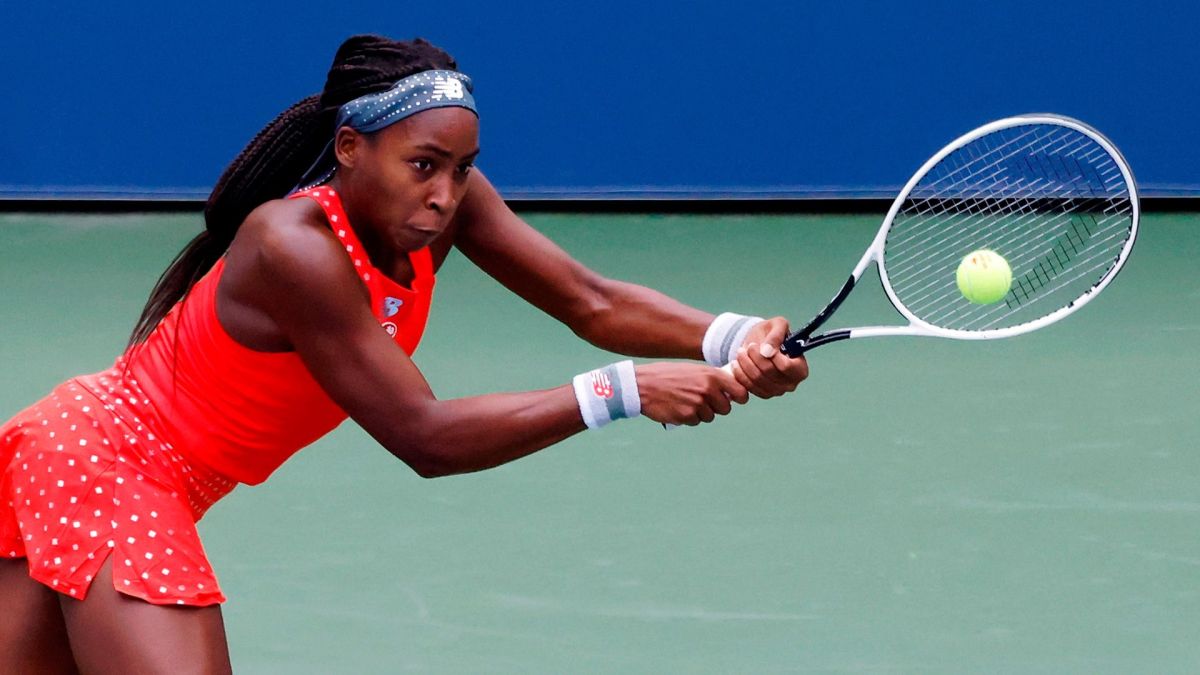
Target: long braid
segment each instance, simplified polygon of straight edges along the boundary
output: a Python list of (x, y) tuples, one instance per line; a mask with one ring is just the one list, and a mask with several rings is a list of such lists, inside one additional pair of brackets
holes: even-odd
[(325, 133), (334, 122), (336, 111), (322, 108), (319, 95), (312, 95), (295, 104), (280, 114), (259, 132), (225, 170), (210, 195), (204, 213), (207, 231), (228, 244), (241, 223), (252, 210), (267, 200), (283, 196), (298, 183), (303, 173), (319, 155), (328, 139)]
[(343, 104), (358, 97), (388, 89), (396, 81), (414, 73), (434, 69), (457, 70), (457, 64), (446, 52), (419, 38), (409, 41), (396, 41), (375, 35), (361, 35), (348, 38), (337, 50), (322, 93), (310, 96), (288, 108), (260, 130), (224, 171), (210, 195), (204, 211), (206, 229), (185, 246), (159, 278), (130, 336), (129, 348), (142, 343), (171, 309), (227, 250), (243, 220), (260, 204), (286, 196), (316, 159), (333, 135), (337, 111)]

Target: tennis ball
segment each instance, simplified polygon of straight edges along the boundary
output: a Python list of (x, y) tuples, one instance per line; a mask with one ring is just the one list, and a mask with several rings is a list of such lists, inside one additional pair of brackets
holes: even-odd
[(968, 301), (978, 304), (990, 304), (1001, 300), (1010, 289), (1012, 280), (1012, 271), (1004, 257), (989, 249), (980, 249), (966, 255), (958, 267), (956, 275), (957, 285), (962, 294)]

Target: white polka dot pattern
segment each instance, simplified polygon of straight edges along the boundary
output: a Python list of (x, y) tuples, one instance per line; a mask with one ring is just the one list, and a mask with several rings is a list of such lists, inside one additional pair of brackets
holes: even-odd
[[(306, 442), (292, 446), (279, 435), (321, 412), (291, 398), (277, 410), (274, 398), (230, 393), (229, 372), (238, 373), (237, 382), (251, 381), (255, 372), (279, 376), (282, 359), (295, 359), (296, 374), (289, 375), (287, 392), (294, 392), (303, 365), (293, 353), (263, 354), (239, 346), (208, 343), (186, 332), (178, 343), (160, 326), (147, 340), (137, 368), (127, 370), (123, 357), (108, 371), (71, 380), (0, 427), (0, 557), (27, 559), (32, 577), (68, 596), (84, 599), (99, 567), (111, 557), (117, 590), (159, 604), (206, 605), (225, 601), (194, 526), (212, 504), (235, 486), (234, 474), (249, 482), (260, 482)], [(423, 334), (435, 283), (432, 256), (427, 247), (408, 254), (415, 275), (408, 289), (374, 268), (347, 220), (336, 190), (325, 187), (292, 196), (311, 198), (321, 205), (370, 295), (372, 310), (400, 348), (412, 355)], [(236, 448), (219, 435), (203, 436), (215, 425), (214, 416), (226, 423), (238, 416), (220, 407), (232, 401), (254, 401), (236, 410), (259, 426), (269, 417), (260, 445), (246, 446), (248, 422), (231, 426)], [(177, 376), (192, 383), (221, 382), (197, 389), (222, 393), (200, 408), (183, 406), (183, 394), (169, 406), (164, 400)], [(194, 324), (217, 320), (212, 306), (193, 297)], [(197, 370), (191, 358), (172, 359), (195, 351), (208, 357), (197, 361), (215, 369), (212, 379)], [(221, 262), (199, 285), (214, 290)], [(278, 386), (254, 385), (256, 393), (282, 391)], [(163, 352), (161, 367), (148, 366), (157, 351)], [(169, 443), (163, 429), (173, 430), (176, 444)], [(180, 304), (163, 321), (180, 316)], [(213, 455), (215, 446), (230, 451)], [(150, 345), (178, 345), (155, 350)], [(157, 392), (153, 404), (147, 391)]]
[(347, 125), (361, 132), (368, 133), (378, 130), (416, 113), (423, 105), (425, 109), (452, 106), (476, 110), (472, 92), (473, 88), (470, 78), (456, 71), (432, 70), (418, 73), (399, 80), (387, 91), (363, 96), (348, 102), (340, 107), (335, 128)]
[(121, 361), (110, 371), (68, 381), (0, 428), (0, 557), (28, 559), (31, 577), (66, 595), (83, 600), (98, 569), (111, 554), (116, 589), (156, 604), (206, 605), (225, 601), (204, 552), (194, 525), (210, 505), (233, 488), (235, 482), (188, 461), (154, 433), (153, 412), (135, 382), (122, 378)]
[[(363, 133), (372, 133), (425, 110), (443, 107), (462, 107), (478, 114), (473, 93), (473, 84), (469, 77), (456, 71), (442, 70), (430, 70), (414, 74), (398, 81), (386, 91), (365, 95), (340, 106), (334, 129), (347, 126)], [(327, 182), (336, 171), (337, 165), (330, 140), (317, 160), (300, 181), (296, 190), (304, 190)]]

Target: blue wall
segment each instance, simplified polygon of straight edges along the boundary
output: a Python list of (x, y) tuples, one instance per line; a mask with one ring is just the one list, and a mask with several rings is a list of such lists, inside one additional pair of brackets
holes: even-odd
[(319, 89), (333, 51), (342, 38), (354, 32), (376, 32), (398, 37), (425, 36), (455, 54), (463, 70), (474, 77), (484, 123), (482, 168), (510, 195), (559, 194), (574, 196), (628, 192), (802, 194), (868, 194), (893, 190), (943, 143), (985, 121), (1015, 113), (1047, 110), (1078, 117), (1103, 130), (1123, 149), (1147, 193), (1200, 194), (1200, 54), (1193, 34), (1200, 26), (1200, 4), (1193, 2), (924, 2), (700, 3), (636, 1), (475, 3), (293, 2), (270, 8), (260, 3), (209, 0), (204, 3), (90, 3), (73, 9), (60, 3), (18, 3), (3, 10), (4, 96), (0, 120), (0, 194), (113, 194), (204, 195), (224, 166), (263, 123), (292, 102)]

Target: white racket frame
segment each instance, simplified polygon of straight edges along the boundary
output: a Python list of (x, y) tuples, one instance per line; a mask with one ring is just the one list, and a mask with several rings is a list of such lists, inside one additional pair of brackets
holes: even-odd
[[(1084, 306), (1108, 285), (1124, 265), (1135, 241), (1140, 220), (1140, 205), (1133, 175), (1120, 151), (1106, 138), (1093, 128), (1077, 120), (1055, 114), (1040, 113), (1010, 117), (986, 124), (956, 139), (928, 160), (910, 179), (892, 204), (874, 240), (852, 272), (856, 284), (870, 264), (875, 263), (885, 292), (893, 306), (910, 322), (908, 326), (870, 326), (835, 330), (848, 332), (850, 338), (906, 335), (938, 337), (965, 340), (981, 340), (1005, 338), (1029, 332), (1060, 320)], [(930, 170), (949, 154), (983, 136), (1000, 130), (1031, 124), (1057, 125), (1075, 130), (1091, 138), (1112, 156), (1127, 185), (1131, 207), (1132, 224), (1129, 235), (1115, 263), (1102, 278), (1074, 301), (1040, 318), (1010, 327), (973, 331), (942, 328), (923, 321), (908, 309), (898, 298), (891, 284), (884, 259), (884, 245), (895, 216), (913, 189)]]
[[(870, 326), (854, 328), (840, 328), (823, 332), (818, 325), (811, 338), (820, 345), (824, 335), (843, 334), (846, 339), (887, 336), (916, 336), (939, 337), (963, 340), (986, 340), (1010, 337), (1033, 331), (1062, 319), (1085, 305), (1108, 285), (1124, 265), (1135, 242), (1140, 221), (1140, 207), (1136, 183), (1125, 159), (1112, 142), (1087, 124), (1068, 117), (1047, 113), (1036, 113), (1005, 118), (984, 125), (957, 138), (928, 160), (910, 179), (893, 202), (875, 238), (853, 270), (850, 291), (856, 286), (868, 267), (875, 262), (883, 288), (891, 303), (910, 323), (906, 326)], [(947, 155), (986, 134), (1005, 129), (1030, 124), (1049, 124), (1073, 129), (1093, 139), (1113, 158), (1125, 181), (1129, 194), (1132, 221), (1129, 235), (1115, 263), (1098, 282), (1086, 290), (1079, 298), (1056, 311), (1034, 320), (1006, 328), (971, 331), (942, 328), (923, 321), (914, 314), (898, 299), (888, 276), (883, 253), (887, 235), (897, 213), (918, 182)], [(831, 306), (845, 300), (836, 296), (823, 312), (829, 312)], [(731, 374), (733, 363), (721, 367)], [(677, 425), (663, 424), (664, 428), (673, 430)], [(844, 287), (839, 296), (848, 291)]]

